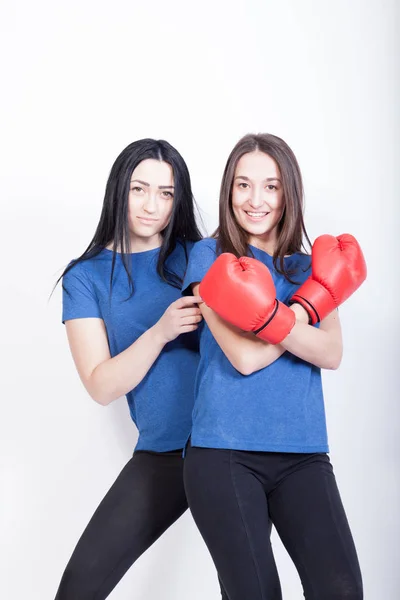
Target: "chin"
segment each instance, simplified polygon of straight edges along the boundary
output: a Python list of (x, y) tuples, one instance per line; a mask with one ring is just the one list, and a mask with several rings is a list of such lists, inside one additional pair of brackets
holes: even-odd
[(135, 236), (145, 239), (151, 238), (159, 234), (161, 232), (157, 229), (155, 229), (144, 226), (142, 227), (137, 227), (137, 226), (131, 229), (131, 233)]
[(269, 234), (270, 232), (270, 228), (266, 228), (265, 226), (254, 224), (256, 225), (249, 225), (247, 222), (246, 224), (242, 224), (242, 228), (250, 235), (255, 236), (265, 236)]

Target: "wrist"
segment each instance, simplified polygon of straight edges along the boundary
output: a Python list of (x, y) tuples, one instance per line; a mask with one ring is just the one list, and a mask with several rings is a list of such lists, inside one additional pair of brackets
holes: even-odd
[(290, 306), (290, 309), (294, 312), (296, 317), (296, 321), (301, 322), (305, 324), (309, 324), (310, 322), (310, 318), (308, 313), (302, 305), (296, 302)]
[(268, 320), (262, 327), (257, 330), (253, 331), (258, 337), (271, 344), (280, 344), (287, 336), (296, 323), (296, 318), (293, 310), (281, 302), (277, 300), (276, 301), (275, 307)]
[(164, 334), (161, 326), (159, 321), (148, 330), (154, 343), (162, 349), (168, 342)]

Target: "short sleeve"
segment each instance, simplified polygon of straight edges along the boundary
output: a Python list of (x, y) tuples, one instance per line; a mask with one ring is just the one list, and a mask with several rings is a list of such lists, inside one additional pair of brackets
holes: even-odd
[(63, 278), (62, 283), (63, 287), (62, 316), (62, 322), (73, 319), (86, 318), (102, 318), (101, 312), (93, 284), (89, 277), (82, 264), (78, 264), (70, 269)]
[(195, 283), (201, 282), (207, 272), (216, 259), (216, 242), (212, 239), (205, 239), (196, 243), (193, 247), (190, 253), (188, 265), (182, 287), (182, 295), (192, 295), (191, 285)]

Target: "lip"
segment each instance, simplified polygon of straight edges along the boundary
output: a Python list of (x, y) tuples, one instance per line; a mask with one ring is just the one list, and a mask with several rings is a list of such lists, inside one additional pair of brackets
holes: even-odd
[[(255, 223), (256, 222), (260, 222), (267, 218), (270, 213), (266, 211), (247, 211), (245, 210), (244, 212), (248, 220)], [(259, 216), (252, 216), (249, 214), (248, 213), (251, 212), (256, 213), (258, 212), (262, 212), (263, 214)]]
[(158, 220), (159, 219), (155, 219), (143, 217), (138, 216), (137, 219), (144, 224), (150, 225), (157, 222)]

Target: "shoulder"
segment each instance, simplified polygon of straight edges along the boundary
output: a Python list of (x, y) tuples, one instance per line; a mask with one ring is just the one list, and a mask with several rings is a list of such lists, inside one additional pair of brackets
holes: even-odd
[(89, 261), (72, 261), (68, 266), (62, 280), (63, 296), (63, 301), (62, 322), (73, 319), (91, 317), (101, 318), (96, 289), (90, 269), (90, 265), (85, 263)]
[(86, 266), (83, 262), (76, 262), (76, 258), (68, 264), (66, 273), (62, 276), (62, 283), (64, 303), (84, 296), (89, 297), (94, 297), (94, 291), (93, 280)]
[(166, 265), (174, 269), (177, 269), (184, 272), (187, 266), (191, 252), (196, 242), (191, 241), (178, 238), (176, 242), (174, 249), (168, 257), (166, 261)]
[(91, 279), (101, 270), (103, 269), (105, 265), (111, 265), (112, 257), (112, 252), (105, 249), (103, 249), (93, 256), (91, 256), (82, 260), (78, 258), (71, 260), (67, 266), (68, 271), (63, 277), (81, 277)]
[(187, 291), (190, 285), (196, 282), (200, 282), (216, 259), (216, 240), (211, 238), (205, 238), (195, 243), (191, 251), (188, 265), (182, 289)]
[(196, 265), (206, 267), (210, 267), (217, 257), (217, 241), (212, 238), (205, 238), (195, 243), (191, 251), (189, 259), (189, 265), (195, 266)]
[(75, 258), (70, 261), (67, 266), (65, 274), (63, 276), (63, 283), (69, 282), (75, 279), (90, 279), (89, 272), (86, 265), (85, 267), (85, 261), (81, 261)]
[(99, 277), (103, 277), (104, 273), (109, 271), (109, 266), (111, 263), (110, 257), (106, 251), (101, 251), (100, 253), (85, 260), (73, 259), (67, 266), (66, 271), (62, 279), (63, 287), (70, 285), (79, 285), (92, 286)]
[(209, 256), (213, 255), (216, 259), (217, 245), (217, 240), (213, 238), (204, 238), (193, 245), (191, 252), (196, 256), (206, 255)]

